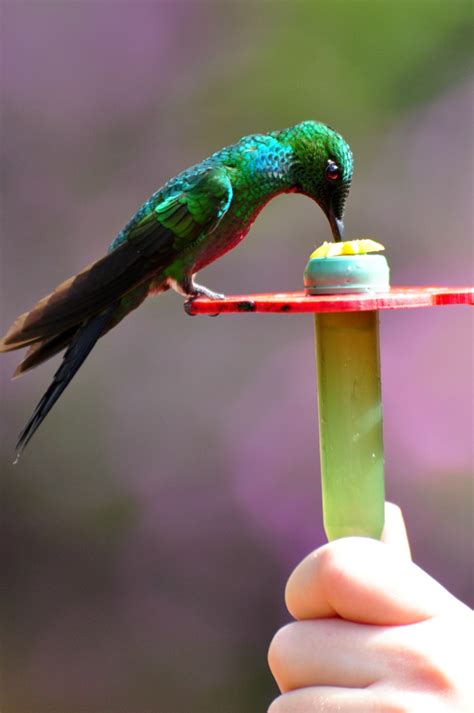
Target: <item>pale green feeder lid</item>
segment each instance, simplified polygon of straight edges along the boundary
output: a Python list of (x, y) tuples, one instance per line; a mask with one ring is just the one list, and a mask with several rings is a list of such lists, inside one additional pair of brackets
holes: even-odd
[[(360, 240), (349, 243), (331, 244), (326, 244), (317, 250), (311, 255), (304, 273), (304, 280), (305, 292), (310, 295), (356, 293), (387, 292), (390, 286), (388, 263), (384, 256), (377, 254), (367, 254), (364, 249), (379, 250), (384, 247), (372, 241)], [(333, 255), (336, 250), (344, 251), (343, 254)], [(371, 243), (373, 247), (363, 244)], [(352, 254), (346, 254), (350, 250)]]

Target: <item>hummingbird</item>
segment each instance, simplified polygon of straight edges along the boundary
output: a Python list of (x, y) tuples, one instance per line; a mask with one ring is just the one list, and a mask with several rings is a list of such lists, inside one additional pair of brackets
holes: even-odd
[(35, 432), (85, 360), (98, 340), (144, 301), (147, 296), (160, 293), (172, 288), (185, 298), (185, 310), (195, 298), (223, 299), (224, 295), (214, 292), (195, 281), (196, 273), (239, 244), (247, 234), (260, 211), (274, 197), (283, 193), (300, 193), (312, 198), (327, 216), (334, 240), (343, 240), (343, 214), (352, 179), (353, 163), (351, 150), (341, 135), (323, 123), (309, 120), (283, 130), (246, 136), (175, 176), (149, 197), (111, 243), (106, 255), (63, 282), (53, 291), (16, 319), (0, 342), (0, 351), (5, 352), (28, 347), (28, 351), (14, 373), (13, 379), (65, 350), (60, 366), (19, 437), (16, 447), (17, 460)]

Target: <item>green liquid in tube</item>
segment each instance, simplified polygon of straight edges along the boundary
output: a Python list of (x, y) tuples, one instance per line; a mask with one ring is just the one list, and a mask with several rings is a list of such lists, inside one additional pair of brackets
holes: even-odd
[(377, 311), (315, 314), (317, 358), (319, 422), (324, 526), (329, 541), (346, 536), (364, 536), (380, 539), (384, 523), (384, 463), (378, 317)]

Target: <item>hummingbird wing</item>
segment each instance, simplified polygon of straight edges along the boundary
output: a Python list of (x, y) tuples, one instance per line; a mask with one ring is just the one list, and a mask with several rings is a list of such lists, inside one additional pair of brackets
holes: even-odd
[(105, 257), (63, 283), (52, 293), (38, 302), (32, 310), (17, 319), (0, 343), (0, 351), (7, 351), (31, 345), (27, 355), (16, 371), (15, 376), (33, 367), (67, 347), (63, 360), (52, 381), (20, 435), (16, 448), (17, 460), (33, 435), (87, 357), (99, 338), (142, 302), (146, 295), (151, 278), (156, 278), (186, 247), (190, 247), (202, 235), (214, 231), (231, 203), (232, 191), (230, 180), (224, 170), (208, 169), (187, 183), (184, 190), (172, 193), (162, 200), (150, 200), (126, 228), (124, 241)]
[(232, 198), (232, 186), (226, 171), (220, 168), (208, 168), (186, 181), (183, 189), (172, 193), (165, 198), (150, 199), (125, 230), (125, 239), (108, 254), (60, 284), (53, 292), (42, 299), (30, 310), (17, 318), (0, 342), (0, 352), (15, 350), (45, 339), (50, 339), (83, 322), (94, 314), (98, 314), (138, 285), (158, 275), (179, 256), (183, 249), (190, 247), (203, 234), (208, 234), (216, 228), (229, 206)]

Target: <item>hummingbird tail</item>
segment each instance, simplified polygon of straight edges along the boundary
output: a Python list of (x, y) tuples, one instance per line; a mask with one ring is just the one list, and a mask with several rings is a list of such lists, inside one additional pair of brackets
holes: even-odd
[(59, 353), (69, 345), (77, 332), (78, 327), (75, 326), (50, 338), (35, 343), (30, 346), (25, 356), (16, 369), (12, 376), (14, 380), (26, 372), (44, 362)]
[(174, 234), (157, 222), (152, 214), (148, 226), (140, 228), (140, 234), (131, 240), (127, 240), (105, 256), (63, 282), (54, 291), (37, 302), (30, 311), (20, 314), (0, 341), (0, 352), (6, 352), (30, 346), (40, 341), (48, 340), (81, 324), (107, 309), (109, 305), (129, 294), (136, 289), (140, 291), (143, 286), (160, 277), (164, 269), (171, 264), (176, 255), (176, 249), (174, 245)]
[(64, 355), (63, 360), (53, 379), (51, 384), (39, 402), (33, 414), (20, 434), (16, 447), (16, 463), (30, 440), (53, 406), (79, 369), (102, 334), (114, 317), (118, 303), (114, 303), (103, 312), (91, 318), (77, 329)]

